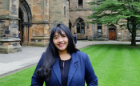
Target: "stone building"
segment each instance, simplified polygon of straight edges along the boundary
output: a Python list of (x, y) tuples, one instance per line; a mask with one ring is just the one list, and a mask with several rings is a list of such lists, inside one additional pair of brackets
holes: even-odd
[[(50, 33), (50, 31), (56, 24), (61, 23), (62, 23), (68, 26), (69, 22), (69, 1), (67, 0), (0, 0), (0, 53), (11, 53), (21, 51), (21, 46), (47, 46)], [(18, 38), (18, 33), (20, 30), (20, 38)], [(21, 41), (21, 45), (20, 44)]]
[[(126, 41), (130, 41), (131, 39), (131, 35), (127, 29), (123, 28), (122, 28), (117, 25), (106, 26), (105, 24), (89, 24), (82, 22), (85, 21), (93, 21), (88, 19), (87, 20), (87, 16), (89, 16), (93, 12), (89, 9), (90, 5), (86, 3), (89, 2), (94, 1), (92, 0), (69, 0), (69, 27), (73, 35), (74, 32), (77, 33), (77, 38), (80, 39), (97, 40), (111, 40)], [(137, 37), (140, 34), (140, 30), (137, 31)], [(102, 0), (97, 0), (100, 1)]]
[(75, 33), (73, 32), (77, 33), (77, 38), (80, 39), (85, 39), (89, 38), (87, 39), (92, 39), (93, 35), (93, 30), (92, 32), (93, 28), (92, 30), (93, 25), (92, 24), (84, 23), (84, 21), (89, 21), (91, 20), (87, 19), (87, 15), (88, 17), (92, 12), (89, 8), (89, 4), (88, 6), (87, 1), (92, 1), (90, 0), (70, 0), (69, 3), (69, 19), (70, 17), (69, 22), (69, 27), (72, 33)]

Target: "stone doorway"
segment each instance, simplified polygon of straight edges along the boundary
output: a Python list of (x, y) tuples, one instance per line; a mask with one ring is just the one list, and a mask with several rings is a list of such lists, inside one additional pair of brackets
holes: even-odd
[(24, 39), (23, 38), (23, 33), (24, 35), (23, 28), (23, 16), (21, 8), (19, 8), (19, 20), (20, 18), (19, 23), (19, 27), (18, 31), (20, 31), (20, 40), (21, 38), (20, 44), (22, 47), (22, 43)]
[(19, 29), (18, 29), (20, 32), (21, 45), (23, 46), (23, 45), (27, 46), (29, 43), (31, 39), (30, 40), (31, 36), (30, 38), (31, 35), (29, 31), (30, 31), (29, 28), (31, 27), (32, 23), (31, 24), (32, 20), (32, 16), (30, 8), (28, 4), (25, 0), (18, 0), (20, 1), (19, 4)]
[(115, 40), (116, 38), (116, 33), (115, 28), (109, 28), (109, 40)]

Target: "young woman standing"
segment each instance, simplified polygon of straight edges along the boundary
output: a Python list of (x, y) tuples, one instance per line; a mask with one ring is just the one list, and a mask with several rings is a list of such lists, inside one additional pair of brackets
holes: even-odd
[(76, 49), (74, 42), (73, 37), (68, 27), (63, 24), (59, 24), (53, 28), (51, 32), (49, 44), (46, 50), (47, 51), (43, 53), (41, 58), (32, 77), (32, 79), (31, 86), (42, 86), (44, 81), (45, 81), (46, 86), (85, 86), (85, 80), (88, 86), (97, 86), (98, 84), (98, 80), (95, 74), (91, 64), (89, 58), (87, 54)]

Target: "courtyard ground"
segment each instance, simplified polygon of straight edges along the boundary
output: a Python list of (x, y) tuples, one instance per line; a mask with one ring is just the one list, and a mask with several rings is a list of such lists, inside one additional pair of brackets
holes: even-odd
[[(96, 45), (90, 46), (82, 49), (80, 50), (88, 54), (89, 57), (95, 72), (98, 78), (99, 82), (99, 86), (140, 86), (140, 81), (139, 83), (140, 77), (140, 73), (139, 75), (140, 68), (139, 70), (140, 60), (140, 45), (136, 46), (138, 47), (132, 47), (128, 45), (130, 44), (102, 44), (100, 45)], [(2, 78), (0, 80), (1, 85), (4, 86), (26, 86), (30, 85), (31, 81), (31, 77), (34, 71), (35, 67), (35, 66), (28, 68), (18, 72)]]
[[(13, 73), (24, 69), (32, 66), (36, 64), (37, 64), (37, 63), (41, 56), (44, 51), (45, 51), (46, 47), (22, 47), (22, 51), (20, 52), (13, 53), (7, 54), (1, 54), (0, 52), (0, 68), (3, 70), (0, 70), (0, 77), (2, 77)], [(82, 49), (83, 48), (91, 45), (104, 44), (130, 44), (130, 42), (114, 41), (89, 41), (83, 40), (79, 41), (79, 39), (76, 45), (76, 46), (78, 49)], [(140, 42), (137, 42), (137, 44), (140, 44)]]

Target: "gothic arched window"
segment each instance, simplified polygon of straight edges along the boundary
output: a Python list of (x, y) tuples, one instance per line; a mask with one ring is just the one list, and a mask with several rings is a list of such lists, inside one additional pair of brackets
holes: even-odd
[(80, 25), (81, 24), (77, 23), (77, 33), (80, 33)]
[(77, 33), (83, 33), (84, 35), (85, 31), (85, 23), (83, 21), (85, 20), (82, 20), (81, 18), (76, 21), (77, 23)]
[(81, 33), (85, 33), (85, 25), (82, 21), (81, 26)]

